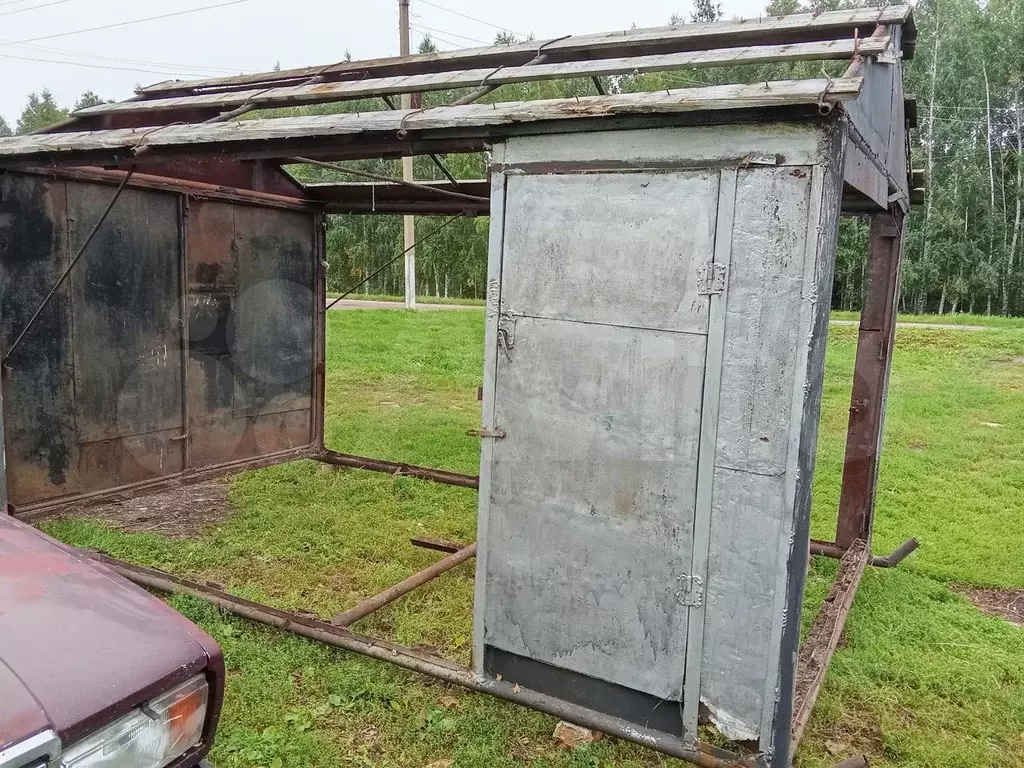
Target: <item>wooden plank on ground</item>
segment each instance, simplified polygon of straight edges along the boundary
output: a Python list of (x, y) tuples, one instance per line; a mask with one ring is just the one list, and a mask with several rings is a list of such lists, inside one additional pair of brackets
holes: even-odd
[(838, 645), (861, 578), (869, 557), (868, 545), (862, 540), (856, 540), (842, 558), (837, 576), (816, 617), (810, 632), (799, 647), (792, 726), (792, 743), (791, 754), (795, 752), (805, 730), (824, 680), (831, 658)]

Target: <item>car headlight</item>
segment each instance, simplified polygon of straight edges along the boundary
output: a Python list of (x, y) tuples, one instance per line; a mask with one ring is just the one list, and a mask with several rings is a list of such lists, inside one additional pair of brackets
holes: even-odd
[(208, 686), (204, 676), (199, 676), (160, 696), (73, 745), (63, 753), (60, 764), (61, 768), (162, 768), (200, 742), (206, 717)]

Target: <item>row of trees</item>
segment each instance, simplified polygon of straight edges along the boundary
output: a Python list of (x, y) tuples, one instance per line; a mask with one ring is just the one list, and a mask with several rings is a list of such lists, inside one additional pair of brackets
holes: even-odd
[[(906, 91), (918, 99), (919, 129), (912, 134), (913, 166), (925, 170), (929, 179), (926, 203), (910, 216), (902, 281), (901, 311), (921, 312), (973, 312), (1024, 314), (1024, 5), (1020, 0), (920, 0), (915, 9), (918, 37), (915, 59), (906, 63)], [(395, 295), (403, 291), (402, 260), (382, 269), (403, 250), (400, 216), (332, 216), (328, 234), (329, 281), (331, 290), (344, 290), (381, 269), (360, 291)], [(417, 277), (421, 293), (449, 297), (482, 297), (485, 290), (488, 221), (464, 219), (452, 224), (417, 248)], [(607, 91), (623, 92), (822, 75), (820, 61), (604, 78)], [(842, 222), (833, 303), (837, 308), (858, 309), (862, 298), (867, 222), (850, 218)], [(489, 98), (501, 101), (593, 95), (595, 85), (587, 79), (504, 86)], [(31, 97), (15, 128), (19, 134), (62, 119), (67, 115), (46, 91)], [(765, 10), (770, 15), (837, 9), (843, 0), (774, 0)], [(481, 155), (449, 155), (443, 161), (457, 178), (484, 178), (487, 159)], [(314, 106), (275, 114), (326, 113), (383, 109), (379, 100)], [(710, 0), (697, 0), (690, 15), (673, 17), (672, 24), (719, 20), (721, 8)], [(397, 160), (351, 162), (351, 168), (397, 177), (402, 173)], [(352, 180), (334, 171), (304, 166), (290, 170), (307, 181)], [(429, 157), (415, 159), (417, 179), (441, 179), (443, 175)], [(462, 91), (424, 93), (424, 107), (452, 102)], [(442, 220), (429, 217), (417, 218), (417, 236), (422, 238)], [(79, 107), (102, 101), (90, 91), (74, 106)], [(824, 67), (829, 74), (840, 74), (845, 65), (840, 61)], [(419, 48), (423, 52), (436, 49), (428, 37)], [(501, 33), (495, 43), (512, 43), (515, 38)]]

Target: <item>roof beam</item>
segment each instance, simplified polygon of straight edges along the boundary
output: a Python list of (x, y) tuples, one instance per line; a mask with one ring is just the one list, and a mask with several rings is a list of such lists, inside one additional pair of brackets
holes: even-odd
[(904, 57), (911, 57), (914, 37), (912, 11), (909, 5), (894, 5), (880, 9), (870, 8), (700, 24), (691, 24), (566, 37), (562, 38), (417, 55), (345, 62), (319, 67), (310, 67), (249, 75), (190, 81), (166, 81), (142, 89), (139, 94), (144, 98), (193, 94), (212, 89), (229, 90), (281, 84), (323, 83), (372, 77), (421, 74), (480, 67), (521, 66), (543, 50), (549, 62), (651, 55), (752, 45), (790, 44), (852, 37), (867, 38), (878, 24), (906, 26)]
[[(305, 184), (305, 192), (313, 200), (325, 204), (325, 210), (330, 213), (391, 214), (445, 214), (466, 213), (473, 216), (488, 215), (489, 205), (490, 183), (485, 179), (479, 180), (460, 180), (457, 188), (448, 181), (431, 181), (417, 182), (423, 187), (434, 188), (435, 192), (424, 189), (418, 189), (395, 183), (377, 182), (349, 182)], [(480, 199), (474, 201), (450, 197), (449, 192), (464, 193)]]
[(638, 73), (810, 60), (847, 60), (857, 54), (868, 56), (881, 54), (888, 49), (890, 38), (886, 36), (859, 41), (847, 40), (723, 49), (651, 56), (578, 61), (552, 64), (544, 63), (499, 69), (473, 69), (455, 72), (390, 77), (324, 84), (212, 93), (163, 99), (138, 100), (98, 105), (77, 111), (74, 117), (81, 118), (160, 112), (162, 117), (185, 110), (209, 110), (211, 114), (239, 108), (263, 109), (332, 102), (403, 93), (447, 90), (468, 87), (487, 86), (580, 77), (595, 77), (634, 72)]
[[(866, 59), (857, 63), (858, 74), (864, 78), (863, 90), (857, 100), (845, 105), (849, 121), (850, 137), (845, 165), (844, 180), (884, 210), (895, 204), (906, 210), (910, 203), (907, 126), (903, 88), (902, 63), (899, 57)], [(893, 28), (892, 36), (898, 49), (901, 32), (900, 28)]]
[(549, 132), (554, 125), (561, 132), (573, 130), (573, 122), (592, 130), (637, 126), (649, 118), (682, 118), (691, 113), (739, 113), (743, 111), (832, 104), (857, 98), (861, 85), (860, 77), (712, 86), (671, 91), (494, 104), (477, 104), (427, 109), (266, 119), (199, 125), (170, 125), (154, 130), (122, 130), (18, 136), (0, 139), (0, 165), (37, 164), (132, 164), (159, 161), (184, 154), (205, 154), (286, 158), (298, 155), (309, 157), (312, 149), (327, 154), (357, 156), (361, 146), (377, 157), (390, 151), (410, 152), (412, 143), (430, 140), (469, 140), (469, 145), (512, 135)]

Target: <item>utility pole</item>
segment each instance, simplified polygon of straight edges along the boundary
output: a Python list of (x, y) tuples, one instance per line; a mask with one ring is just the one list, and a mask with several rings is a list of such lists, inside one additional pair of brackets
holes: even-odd
[[(411, 215), (405, 215), (403, 219), (404, 229), (405, 267), (405, 307), (411, 309), (416, 309), (415, 249), (411, 246), (415, 244), (415, 218)], [(403, 58), (410, 55), (409, 9), (411, 0), (398, 0), (399, 6), (400, 54)], [(402, 160), (403, 174), (403, 179), (407, 181), (414, 180), (413, 158), (405, 155)], [(412, 95), (407, 92), (401, 95), (401, 109), (406, 110), (412, 109)]]

